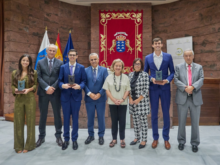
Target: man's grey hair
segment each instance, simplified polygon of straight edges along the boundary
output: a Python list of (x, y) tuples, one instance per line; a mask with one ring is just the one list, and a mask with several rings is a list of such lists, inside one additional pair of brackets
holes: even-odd
[(186, 53), (184, 52), (191, 51), (193, 56), (194, 56), (194, 51), (192, 49), (188, 48), (186, 50), (185, 48), (183, 55)]
[(49, 44), (46, 49), (46, 51), (49, 47), (53, 47), (56, 48), (57, 51), (58, 47), (57, 46), (53, 44)]
[(98, 57), (99, 60), (99, 55), (96, 53), (91, 53), (89, 56), (89, 60), (90, 58), (90, 56), (95, 55)]

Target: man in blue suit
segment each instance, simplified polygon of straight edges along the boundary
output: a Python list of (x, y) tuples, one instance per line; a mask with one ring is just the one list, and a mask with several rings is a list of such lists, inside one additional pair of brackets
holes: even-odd
[[(71, 49), (68, 53), (69, 63), (67, 63), (61, 66), (59, 76), (59, 87), (61, 90), (61, 103), (63, 112), (64, 122), (64, 134), (63, 134), (65, 141), (62, 146), (62, 150), (68, 149), (67, 148), (69, 144), (70, 135), (69, 131), (70, 125), (70, 117), (72, 114), (72, 134), (73, 148), (75, 151), (78, 147), (77, 141), (78, 135), (78, 120), (82, 97), (82, 89), (85, 87), (86, 79), (85, 69), (84, 66), (76, 62), (77, 57), (78, 59), (78, 54), (76, 50), (75, 49)], [(75, 79), (74, 84), (72, 87), (69, 83), (69, 75), (74, 75)]]
[(98, 66), (99, 61), (99, 57), (97, 53), (92, 53), (89, 55), (89, 59), (91, 66), (85, 69), (87, 79), (85, 87), (85, 99), (87, 112), (88, 122), (88, 133), (89, 135), (85, 142), (85, 144), (87, 144), (92, 143), (90, 142), (94, 140), (94, 127), (95, 109), (97, 112), (98, 122), (98, 126), (99, 132), (98, 130), (99, 140), (99, 144), (102, 145), (104, 144), (104, 138), (103, 138), (105, 131), (105, 114), (106, 94), (104, 89), (102, 89), (102, 88), (106, 78), (108, 75), (107, 69), (104, 67)]
[[(168, 151), (170, 148), (169, 138), (170, 120), (169, 110), (170, 106), (170, 99), (171, 95), (170, 90), (170, 82), (172, 81), (175, 72), (174, 69), (172, 57), (170, 54), (165, 53), (161, 50), (163, 46), (162, 41), (162, 39), (158, 38), (154, 38), (152, 44), (153, 49), (154, 47), (154, 53), (150, 54), (145, 57), (145, 62), (144, 71), (148, 73), (150, 69), (150, 77), (149, 75), (150, 83), (150, 94), (151, 112), (151, 116), (153, 135), (154, 140), (152, 144), (152, 148), (156, 148), (158, 144), (159, 135), (158, 132), (158, 115), (159, 97), (161, 100), (164, 124), (163, 129), (163, 136), (165, 147)], [(155, 81), (156, 76), (156, 71), (162, 71), (162, 79), (163, 81), (159, 83)], [(169, 68), (170, 73), (169, 75), (168, 70)]]

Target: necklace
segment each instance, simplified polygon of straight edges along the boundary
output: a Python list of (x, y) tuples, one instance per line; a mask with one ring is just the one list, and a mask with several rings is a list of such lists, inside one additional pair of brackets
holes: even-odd
[(118, 93), (120, 91), (121, 87), (122, 73), (120, 77), (119, 87), (118, 91), (116, 85), (117, 85), (115, 76), (115, 72), (114, 74), (114, 81), (115, 89)]

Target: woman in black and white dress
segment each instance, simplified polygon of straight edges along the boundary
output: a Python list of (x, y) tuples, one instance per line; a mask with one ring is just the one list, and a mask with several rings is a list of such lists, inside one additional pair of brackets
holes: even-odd
[[(147, 116), (150, 112), (149, 95), (149, 78), (148, 73), (144, 72), (143, 69), (144, 66), (142, 61), (139, 57), (133, 61), (133, 67), (135, 71), (130, 73), (129, 76), (130, 83), (131, 89), (129, 97), (129, 111), (133, 118), (133, 122), (135, 135), (135, 139), (130, 143), (130, 145), (134, 145), (141, 141), (140, 140), (142, 137), (142, 141), (139, 146), (139, 149), (144, 148), (146, 144), (147, 140), (147, 133), (148, 127)], [(142, 136), (140, 136), (141, 131), (142, 132)]]

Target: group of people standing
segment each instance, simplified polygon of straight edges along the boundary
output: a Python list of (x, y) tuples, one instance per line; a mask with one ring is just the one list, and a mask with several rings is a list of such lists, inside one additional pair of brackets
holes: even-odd
[[(197, 152), (200, 141), (199, 136), (199, 120), (202, 101), (201, 89), (204, 77), (202, 66), (193, 62), (194, 54), (193, 50), (185, 50), (184, 55), (185, 63), (177, 65), (174, 71), (172, 56), (161, 51), (163, 46), (161, 38), (154, 38), (152, 44), (155, 52), (146, 56), (144, 65), (142, 60), (138, 58), (133, 61), (133, 71), (128, 76), (124, 74), (124, 63), (120, 58), (113, 61), (109, 74), (107, 69), (99, 65), (99, 56), (95, 53), (89, 54), (89, 59), (91, 66), (87, 68), (77, 62), (78, 54), (75, 49), (71, 49), (68, 54), (69, 62), (65, 64), (61, 61), (55, 58), (57, 47), (52, 44), (47, 47), (47, 57), (39, 61), (37, 65), (37, 72), (32, 69), (32, 58), (28, 55), (24, 55), (20, 58), (17, 70), (13, 71), (12, 76), (12, 92), (15, 97), (14, 120), (14, 148), (17, 153), (27, 152), (39, 147), (45, 142), (46, 130), (46, 124), (49, 101), (52, 106), (54, 117), (56, 143), (64, 150), (68, 148), (70, 139), (70, 118), (72, 118), (72, 130), (71, 134), (72, 146), (74, 150), (78, 150), (78, 145), (77, 141), (78, 135), (78, 120), (82, 97), (82, 90), (85, 90), (85, 101), (87, 113), (88, 138), (85, 140), (85, 144), (89, 144), (95, 139), (94, 132), (94, 125), (95, 111), (97, 112), (98, 124), (98, 144), (104, 145), (105, 123), (105, 110), (107, 96), (110, 110), (112, 126), (112, 140), (108, 147), (114, 147), (117, 143), (117, 137), (119, 131), (120, 143), (121, 148), (126, 148), (125, 137), (126, 115), (128, 101), (129, 103), (129, 112), (133, 118), (135, 138), (129, 145), (134, 145), (140, 142), (139, 149), (144, 148), (147, 142), (148, 123), (147, 117), (151, 112), (151, 117), (153, 136), (152, 148), (157, 148), (159, 136), (158, 129), (158, 116), (159, 98), (161, 102), (164, 123), (163, 130), (164, 147), (168, 150), (172, 147), (169, 142), (170, 118), (169, 112), (170, 106), (170, 84), (174, 77), (174, 82), (177, 86), (176, 102), (178, 105), (178, 114), (179, 120), (178, 135), (179, 149), (183, 150), (186, 142), (185, 131), (186, 120), (188, 109), (190, 109), (192, 128), (191, 143), (193, 152)], [(35, 121), (36, 101), (34, 95), (37, 88), (37, 80), (39, 84), (38, 90), (40, 114), (39, 131), (39, 138), (35, 144)], [(18, 88), (18, 80), (25, 80), (25, 88), (22, 94), (17, 94)], [(156, 81), (156, 71), (162, 71), (162, 81)], [(61, 137), (62, 132), (61, 107), (62, 106), (64, 128), (63, 131), (64, 143)], [(27, 125), (27, 136), (26, 143), (24, 143), (24, 128), (25, 120)], [(69, 76), (74, 76), (74, 85), (69, 84)]]

